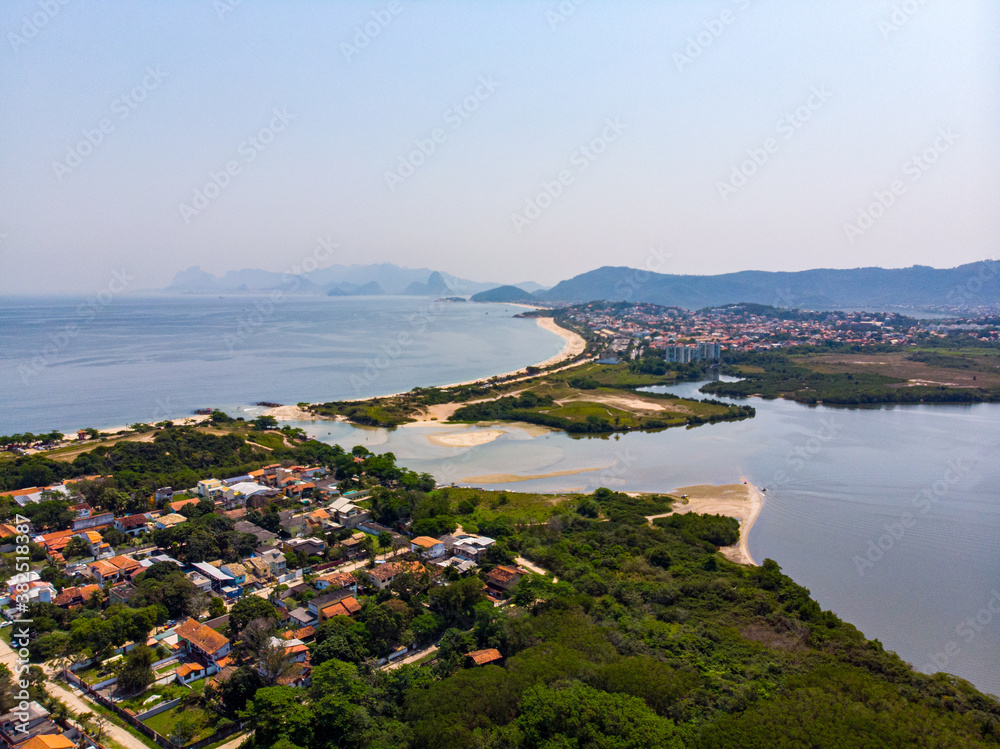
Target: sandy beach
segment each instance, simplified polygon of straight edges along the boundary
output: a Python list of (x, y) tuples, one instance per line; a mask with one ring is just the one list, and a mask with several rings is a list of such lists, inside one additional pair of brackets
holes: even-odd
[(604, 470), (611, 466), (598, 466), (596, 467), (558, 471), (544, 474), (524, 475), (505, 473), (483, 475), (466, 477), (461, 479), (461, 483), (491, 484), (516, 482), (573, 475), (589, 472)]
[[(710, 485), (698, 485), (679, 488), (670, 492), (671, 496), (687, 496), (687, 500), (679, 500), (673, 512), (682, 514), (692, 512), (703, 514), (717, 514), (735, 518), (740, 521), (740, 538), (737, 545), (721, 548), (720, 551), (731, 561), (742, 564), (757, 565), (750, 553), (748, 545), (749, 533), (760, 513), (763, 502), (763, 496), (753, 485), (746, 483), (716, 486)], [(671, 513), (660, 515), (650, 516), (650, 522), (657, 517), (665, 517)]]
[(434, 445), (445, 447), (471, 447), (486, 444), (495, 440), (505, 433), (500, 430), (466, 430), (437, 435), (429, 435), (425, 438)]
[[(540, 317), (535, 319), (538, 326), (563, 338), (564, 345), (560, 353), (546, 360), (530, 366), (547, 367), (574, 359), (586, 350), (586, 341), (582, 336), (555, 323), (554, 318)], [(439, 404), (430, 407), (414, 421), (401, 426), (423, 426), (436, 425), (447, 420), (462, 404)], [(328, 418), (317, 415), (294, 406), (280, 406), (266, 410), (264, 414), (273, 416), (279, 421), (314, 421)], [(447, 388), (483, 383), (494, 377), (528, 376), (525, 367), (489, 377), (443, 385), (438, 387)], [(406, 394), (401, 392), (374, 397), (389, 398)], [(528, 305), (513, 305), (534, 309), (539, 309)], [(352, 399), (359, 402), (370, 398)]]

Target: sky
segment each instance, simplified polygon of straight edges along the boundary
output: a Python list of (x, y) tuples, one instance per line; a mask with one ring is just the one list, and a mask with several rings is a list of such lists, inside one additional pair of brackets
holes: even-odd
[(114, 283), (133, 289), (165, 287), (177, 271), (196, 265), (215, 274), (246, 267), (282, 271), (307, 263), (397, 263), (500, 284), (532, 280), (546, 285), (604, 265), (623, 265), (666, 273), (715, 274), (747, 269), (926, 265), (947, 267), (999, 256), (1000, 215), (1000, 5), (993, 0), (731, 0), (491, 2), (176, 0), (166, 3), (3, 0), (0, 17), (0, 294), (63, 292), (93, 294)]

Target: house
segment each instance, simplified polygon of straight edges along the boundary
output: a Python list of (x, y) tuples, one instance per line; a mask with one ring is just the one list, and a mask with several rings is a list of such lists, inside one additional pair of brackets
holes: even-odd
[(200, 590), (207, 593), (212, 590), (212, 581), (207, 577), (196, 571), (192, 571), (186, 574), (187, 579)]
[(492, 663), (498, 663), (504, 658), (496, 648), (488, 648), (467, 653), (466, 657), (471, 661), (471, 665), (480, 666)]
[(51, 601), (57, 606), (68, 609), (75, 608), (81, 606), (85, 603), (96, 593), (100, 591), (100, 586), (96, 584), (90, 584), (78, 587), (76, 586), (67, 587), (57, 596)]
[(136, 587), (129, 582), (121, 582), (111, 587), (108, 592), (109, 600), (110, 603), (117, 603), (126, 604), (131, 597), (136, 591)]
[(266, 584), (273, 575), (271, 568), (267, 561), (260, 557), (253, 557), (246, 559), (243, 563), (244, 567), (247, 571), (247, 583), (254, 582), (261, 585)]
[(173, 527), (187, 521), (187, 518), (182, 515), (174, 513), (168, 513), (158, 518), (155, 523), (156, 529), (165, 529)]
[(247, 576), (247, 571), (243, 564), (237, 563), (226, 563), (221, 566), (221, 571), (229, 575), (233, 580), (236, 585), (242, 585), (246, 582)]
[(88, 567), (93, 577), (102, 585), (111, 582), (119, 582), (121, 579), (121, 570), (115, 565), (106, 560), (100, 560), (91, 563)]
[(312, 626), (306, 626), (295, 629), (291, 629), (285, 632), (281, 635), (284, 640), (296, 639), (304, 643), (309, 643), (315, 639), (316, 631), (316, 627)]
[(212, 589), (220, 593), (224, 587), (232, 587), (234, 582), (232, 577), (213, 565), (205, 562), (200, 562), (190, 565), (197, 571), (210, 580)]
[(456, 556), (447, 559), (435, 561), (434, 565), (442, 570), (444, 570), (450, 567), (456, 569), (461, 576), (466, 575), (478, 568), (478, 564), (473, 561)]
[(130, 557), (123, 555), (110, 557), (107, 561), (120, 569), (125, 576), (130, 576), (134, 571), (142, 569), (141, 563)]
[(362, 577), (369, 583), (380, 590), (386, 589), (398, 575), (410, 572), (418, 575), (424, 568), (418, 563), (390, 562), (378, 565), (372, 569), (359, 570), (358, 575)]
[(237, 532), (253, 534), (257, 539), (258, 545), (262, 546), (271, 545), (278, 539), (277, 534), (268, 531), (253, 523), (247, 521), (239, 520), (235, 522), (234, 528)]
[(19, 749), (75, 749), (76, 743), (64, 733), (54, 733), (52, 734), (40, 734), (36, 735), (24, 743), (19, 745)]
[(229, 640), (217, 631), (192, 619), (188, 618), (174, 629), (179, 641), (208, 667), (210, 665), (214, 667), (209, 676), (219, 669), (218, 662), (229, 654), (231, 648)]
[(321, 623), (334, 616), (345, 616), (352, 617), (361, 611), (361, 605), (354, 596), (347, 596), (341, 600), (324, 607), (319, 612), (318, 618)]
[(114, 522), (114, 514), (111, 512), (101, 512), (103, 513), (93, 514), (83, 517), (74, 518), (71, 522), (70, 526), (71, 530), (76, 531), (107, 526)]
[(279, 512), (279, 524), (283, 531), (290, 536), (294, 537), (303, 534), (308, 526), (307, 515), (294, 516), (291, 510), (287, 510)]
[(361, 542), (366, 537), (363, 532), (357, 531), (351, 537), (341, 540), (340, 543), (344, 550), (344, 555), (347, 560), (354, 559), (360, 556), (363, 550)]
[(521, 578), (528, 574), (526, 570), (505, 565), (499, 565), (487, 574), (487, 586), (504, 595), (508, 594), (514, 589)]
[(322, 591), (329, 588), (338, 589), (349, 589), (356, 592), (357, 586), (357, 580), (352, 573), (345, 572), (334, 572), (318, 576), (313, 583), (318, 590)]
[(198, 504), (202, 499), (198, 497), (188, 498), (175, 501), (168, 503), (167, 506), (172, 513), (178, 513), (186, 506)]
[(485, 536), (463, 535), (458, 537), (452, 547), (452, 550), (455, 555), (468, 560), (477, 561), (481, 561), (487, 549), (491, 546), (495, 544), (495, 540)]
[(321, 596), (314, 598), (307, 602), (307, 607), (312, 615), (319, 616), (322, 609), (352, 596), (352, 592), (348, 589), (338, 589)]
[(427, 536), (419, 536), (411, 539), (411, 551), (415, 552), (423, 558), (432, 559), (440, 557), (445, 554), (445, 547), (443, 542), (438, 539)]
[(276, 549), (269, 549), (258, 555), (258, 557), (264, 560), (268, 565), (272, 576), (277, 577), (283, 576), (287, 571), (287, 565), (285, 557), (281, 552)]
[(221, 493), (225, 487), (222, 481), (214, 478), (210, 478), (199, 481), (197, 485), (198, 492), (201, 497), (210, 497), (216, 493)]
[(228, 503), (232, 503), (245, 502), (248, 498), (258, 494), (268, 492), (269, 488), (254, 481), (249, 480), (236, 483), (226, 487), (223, 492), (224, 497)]
[(348, 499), (344, 497), (340, 497), (332, 502), (327, 508), (337, 522), (343, 526), (349, 528), (356, 528), (360, 523), (369, 519), (370, 515), (369, 511), (354, 504)]
[(310, 537), (308, 538), (295, 538), (282, 542), (282, 548), (287, 552), (303, 553), (307, 556), (321, 556), (325, 550), (327, 545), (323, 540)]
[(137, 536), (147, 532), (151, 517), (147, 514), (134, 514), (132, 515), (114, 519), (113, 525), (117, 530), (130, 536)]
[(189, 684), (207, 675), (207, 670), (204, 666), (197, 662), (191, 662), (180, 665), (175, 671), (176, 677), (179, 682), (183, 684)]
[(299, 607), (288, 613), (288, 617), (297, 627), (307, 627), (318, 623), (318, 616), (305, 607)]
[(158, 503), (162, 501), (166, 500), (173, 496), (174, 492), (173, 488), (168, 486), (157, 489), (155, 493), (155, 501)]

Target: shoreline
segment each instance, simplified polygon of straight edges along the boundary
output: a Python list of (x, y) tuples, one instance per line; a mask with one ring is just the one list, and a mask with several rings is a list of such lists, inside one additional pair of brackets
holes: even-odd
[(720, 548), (719, 551), (729, 560), (739, 564), (759, 566), (750, 553), (748, 541), (750, 531), (760, 515), (763, 505), (763, 495), (748, 479), (742, 478), (743, 483), (722, 485), (695, 485), (677, 488), (668, 493), (679, 498), (687, 494), (687, 499), (669, 512), (648, 517), (650, 524), (656, 518), (692, 512), (703, 514), (717, 514), (737, 519), (740, 524), (739, 541), (734, 545)]

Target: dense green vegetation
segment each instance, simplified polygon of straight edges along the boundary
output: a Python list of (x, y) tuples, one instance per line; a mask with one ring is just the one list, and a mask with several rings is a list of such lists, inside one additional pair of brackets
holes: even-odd
[[(604, 489), (556, 505), (546, 522), (511, 528), (503, 543), (559, 577), (528, 576), (514, 589), (512, 606), (498, 609), (484, 602), (475, 576), (443, 588), (414, 577), (366, 601), (358, 621), (336, 616), (323, 624), (311, 649), (314, 671), (312, 688), (262, 687), (247, 700), (241, 714), (254, 725), (256, 749), (351, 747), (758, 747), (995, 747), (1000, 745), (1000, 703), (952, 676), (916, 674), (896, 656), (820, 607), (769, 559), (760, 568), (733, 565), (716, 552), (716, 544), (732, 542), (736, 527), (731, 519), (690, 514), (646, 521), (670, 506), (669, 497), (631, 497)], [(386, 652), (395, 637), (423, 642), (437, 637), (439, 648), (432, 663), (389, 671), (371, 670), (372, 659)], [(492, 646), (504, 656), (502, 663), (476, 667), (463, 654)], [(464, 503), (469, 498), (453, 494), (444, 499)]]
[[(796, 347), (792, 349), (727, 354), (724, 373), (743, 377), (739, 382), (710, 382), (702, 388), (702, 392), (733, 397), (745, 397), (756, 395), (766, 398), (782, 397), (804, 403), (819, 403), (846, 405), (889, 403), (929, 403), (1000, 402), (1000, 386), (968, 387), (950, 387), (943, 385), (906, 385), (906, 378), (873, 372), (872, 367), (861, 364), (850, 366), (850, 357), (845, 357), (845, 371), (820, 371), (831, 368), (810, 355), (831, 352), (828, 348)], [(976, 362), (966, 356), (954, 358), (947, 354), (886, 347), (886, 351), (906, 351), (908, 360), (956, 369), (966, 368)]]

